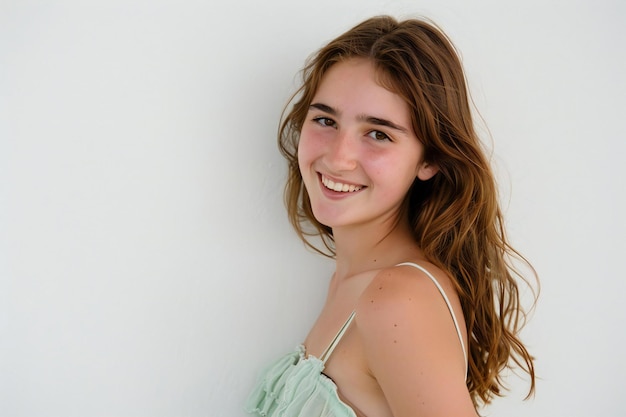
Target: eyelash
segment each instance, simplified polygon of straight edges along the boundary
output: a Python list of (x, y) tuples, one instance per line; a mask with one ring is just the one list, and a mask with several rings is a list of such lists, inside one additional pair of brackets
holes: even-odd
[[(366, 135), (379, 142), (386, 141), (391, 141), (392, 139), (385, 133), (381, 131), (377, 130), (372, 130)], [(311, 119), (316, 123), (324, 127), (336, 127), (336, 122), (330, 118), (324, 117), (316, 117)], [(382, 135), (382, 138), (377, 138), (378, 135)]]
[[(312, 119), (314, 120), (313, 121), (325, 127), (334, 127), (336, 124), (337, 123), (333, 120), (329, 118), (325, 117), (317, 117)], [(327, 124), (327, 122), (330, 122), (330, 124)]]
[[(391, 139), (388, 135), (381, 131), (376, 130), (372, 130), (372, 131), (368, 133), (368, 136), (377, 141), (391, 141)], [(382, 135), (384, 137), (381, 139), (377, 138), (378, 134)]]

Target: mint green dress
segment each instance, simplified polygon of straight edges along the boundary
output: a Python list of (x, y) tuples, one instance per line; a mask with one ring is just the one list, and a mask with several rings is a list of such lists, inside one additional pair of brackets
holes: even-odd
[(355, 313), (353, 312), (349, 317), (320, 358), (306, 355), (305, 347), (300, 345), (293, 351), (272, 364), (261, 374), (260, 381), (247, 400), (245, 407), (246, 411), (265, 417), (356, 417), (355, 412), (338, 397), (337, 387), (332, 380), (322, 373), (326, 362), (352, 321)]
[[(330, 378), (323, 374), (325, 364), (354, 318), (356, 312), (352, 313), (319, 359), (315, 357), (306, 355), (305, 347), (300, 345), (292, 352), (282, 357), (264, 370), (258, 383), (248, 398), (244, 408), (247, 412), (264, 417), (356, 417), (354, 410), (339, 398), (336, 385)], [(419, 265), (412, 263), (402, 263), (406, 265), (416, 267), (425, 273), (436, 285), (443, 297), (449, 309), (457, 331), (465, 357), (467, 375), (467, 356), (463, 340), (458, 323), (449, 300), (439, 283), (429, 272)]]

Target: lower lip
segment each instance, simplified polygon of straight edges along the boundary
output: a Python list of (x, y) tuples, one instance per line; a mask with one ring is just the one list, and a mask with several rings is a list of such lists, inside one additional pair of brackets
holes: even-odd
[(322, 180), (321, 175), (318, 174), (319, 179), (319, 183), (323, 194), (327, 197), (331, 199), (336, 199), (336, 200), (345, 198), (356, 195), (362, 191), (366, 187), (363, 187), (357, 191), (349, 192), (340, 192), (332, 190), (328, 188), (323, 184)]

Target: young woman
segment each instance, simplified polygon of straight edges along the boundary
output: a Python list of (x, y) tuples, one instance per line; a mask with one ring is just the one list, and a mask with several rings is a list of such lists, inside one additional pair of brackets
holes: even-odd
[(336, 262), (325, 305), (302, 346), (268, 367), (246, 405), (247, 411), (263, 416), (307, 417), (366, 416), (384, 417), (449, 416), (477, 416), (476, 408), (500, 393), (502, 370), (515, 363), (530, 375), (530, 393), (534, 390), (534, 361), (518, 337), (523, 317), (512, 259), (524, 260), (507, 243), (493, 175), (474, 129), (462, 67), (452, 44), (440, 30), (421, 20), (398, 21), (383, 15), (363, 22), (323, 47), (305, 67), (303, 84), (279, 131), (279, 145), (290, 166), (285, 198), (290, 219), (299, 235), (313, 248), (309, 238), (317, 236)]

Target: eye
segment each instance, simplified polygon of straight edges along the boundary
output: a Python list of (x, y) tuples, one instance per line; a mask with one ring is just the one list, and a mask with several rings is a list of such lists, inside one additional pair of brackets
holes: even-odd
[(329, 118), (323, 117), (317, 117), (313, 119), (313, 121), (323, 126), (330, 127), (334, 127), (336, 126), (336, 122), (333, 120)]
[(391, 138), (386, 134), (380, 131), (374, 130), (370, 132), (369, 131), (368, 136), (377, 141), (391, 141)]

